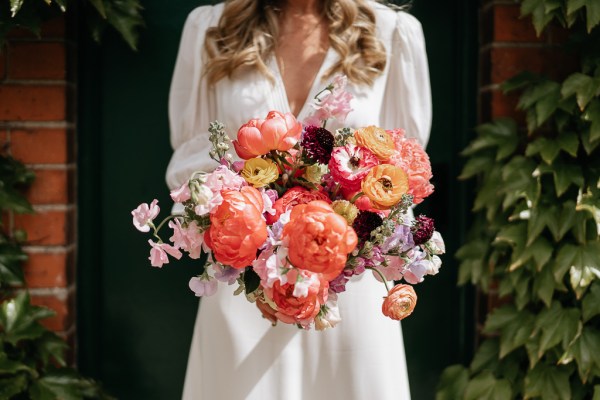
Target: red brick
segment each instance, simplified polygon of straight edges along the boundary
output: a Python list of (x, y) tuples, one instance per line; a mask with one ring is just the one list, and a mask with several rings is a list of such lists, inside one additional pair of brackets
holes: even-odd
[(54, 169), (34, 168), (33, 171), (37, 177), (26, 193), (27, 198), (31, 204), (66, 204), (70, 201), (69, 178), (69, 171), (62, 169)]
[(9, 44), (9, 53), (8, 78), (13, 79), (64, 79), (66, 76), (66, 59), (65, 44), (56, 42), (14, 42)]
[[(51, 38), (65, 38), (66, 27), (64, 15), (61, 15), (50, 20), (43, 22), (40, 28), (40, 36), (46, 39)], [(16, 38), (36, 39), (38, 38), (33, 32), (27, 29), (23, 28), (18, 28), (10, 31), (8, 37), (18, 39)]]
[(525, 48), (521, 47), (514, 48), (510, 47), (493, 47), (490, 52), (490, 60), (491, 66), (490, 77), (491, 83), (501, 83), (523, 71), (528, 71), (548, 76), (552, 78), (559, 78), (565, 75), (566, 71), (571, 70), (571, 66), (574, 61), (561, 56), (556, 48), (546, 47), (529, 47)]
[(40, 323), (50, 330), (57, 331), (65, 331), (72, 325), (74, 312), (72, 295), (65, 299), (61, 299), (52, 295), (45, 296), (35, 295), (31, 295), (31, 304), (38, 306), (42, 306), (51, 309), (56, 312), (56, 316), (41, 320)]
[(0, 120), (16, 120), (49, 121), (64, 120), (66, 116), (66, 90), (64, 85), (40, 86), (12, 85), (0, 85)]
[(74, 160), (70, 150), (68, 132), (64, 129), (30, 129), (28, 130), (13, 130), (11, 133), (11, 152), (14, 157), (26, 164), (64, 164)]
[(546, 35), (537, 36), (530, 17), (521, 18), (520, 13), (520, 7), (517, 3), (513, 5), (495, 5), (491, 11), (493, 14), (493, 28), (494, 41), (507, 42), (542, 42), (547, 40)]
[(5, 79), (6, 71), (6, 50), (5, 46), (0, 46), (0, 82), (4, 80)]
[(23, 268), (27, 287), (32, 288), (40, 288), (67, 287), (72, 281), (71, 267), (72, 259), (65, 251), (60, 253), (28, 253), (28, 260), (24, 263)]
[(64, 211), (46, 211), (33, 214), (15, 214), (14, 219), (14, 229), (24, 229), (27, 233), (27, 243), (33, 245), (66, 245), (71, 239), (71, 228), (73, 223), (72, 212)]

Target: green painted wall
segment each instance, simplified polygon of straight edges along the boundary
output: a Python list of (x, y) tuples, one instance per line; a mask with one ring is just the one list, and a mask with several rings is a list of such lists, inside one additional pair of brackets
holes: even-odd
[[(79, 45), (79, 191), (78, 309), (79, 363), (82, 370), (102, 380), (107, 388), (120, 399), (176, 399), (180, 397), (197, 302), (186, 283), (196, 267), (190, 262), (167, 265), (161, 271), (148, 266), (146, 237), (137, 233), (131, 224), (130, 211), (143, 201), (150, 202), (156, 194), (167, 212), (169, 201), (163, 176), (170, 154), (168, 139), (167, 94), (181, 29), (187, 12), (203, 2), (146, 0), (143, 5), (146, 24), (137, 54), (131, 51), (115, 36), (107, 35), (101, 47), (89, 42), (82, 33)], [(418, 287), (419, 305), (416, 313), (403, 323), (413, 398), (418, 400), (432, 398), (439, 373), (445, 365), (467, 359), (472, 347), (472, 303), (470, 294), (456, 288), (456, 264), (451, 254), (458, 246), (463, 236), (467, 209), (465, 188), (455, 181), (461, 163), (457, 154), (466, 143), (475, 120), (476, 4), (474, 0), (415, 0), (413, 12), (422, 21), (427, 39), (434, 101), (434, 123), (429, 150), (433, 165), (437, 192), (421, 209), (435, 218), (446, 239), (449, 252), (441, 273)]]

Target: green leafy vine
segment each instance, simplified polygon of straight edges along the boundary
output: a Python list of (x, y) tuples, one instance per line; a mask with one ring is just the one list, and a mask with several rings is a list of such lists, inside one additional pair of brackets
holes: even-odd
[(526, 129), (522, 130), (513, 119), (500, 119), (477, 127), (477, 136), (462, 153), (468, 158), (460, 179), (478, 179), (473, 209), (477, 218), (471, 229), (471, 239), (456, 252), (460, 261), (459, 284), (472, 283), (487, 293), (494, 284), (502, 304), (489, 314), (482, 330), (483, 338), (469, 366), (453, 365), (444, 370), (437, 392), (436, 400), (527, 399), (600, 399), (600, 30), (600, 2), (596, 0), (525, 0), (520, 3), (522, 16), (530, 16), (538, 35), (550, 25), (559, 24), (570, 33), (564, 50), (580, 56), (579, 67), (561, 82), (529, 73), (522, 73), (501, 85), (505, 92), (520, 91), (518, 107), (526, 117)]

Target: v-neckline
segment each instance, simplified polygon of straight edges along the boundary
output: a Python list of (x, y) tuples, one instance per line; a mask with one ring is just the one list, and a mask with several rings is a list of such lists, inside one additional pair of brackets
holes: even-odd
[[(293, 115), (296, 119), (300, 120), (301, 117), (305, 117), (306, 110), (309, 105), (317, 93), (318, 87), (321, 83), (323, 74), (325, 73), (326, 68), (328, 68), (331, 61), (333, 50), (330, 45), (327, 50), (320, 66), (312, 82), (311, 87), (304, 102), (297, 115)], [(271, 69), (275, 77), (275, 89), (278, 93), (280, 111), (292, 113), (287, 92), (280, 69), (274, 54), (271, 58)]]

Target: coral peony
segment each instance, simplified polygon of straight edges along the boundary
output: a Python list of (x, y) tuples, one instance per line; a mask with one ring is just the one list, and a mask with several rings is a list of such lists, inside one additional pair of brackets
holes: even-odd
[(353, 251), (357, 244), (358, 239), (356, 234), (343, 217), (334, 212), (332, 208), (328, 203), (321, 201), (314, 201), (307, 204), (302, 204), (293, 208), (290, 216), (290, 220), (283, 229), (283, 238), (288, 240), (289, 245), (288, 256), (292, 264), (298, 268), (323, 274), (324, 278), (328, 280), (335, 278), (343, 269), (347, 259), (347, 255)]
[(267, 239), (267, 232), (266, 223), (262, 215), (264, 205), (262, 196), (258, 190), (250, 186), (246, 186), (237, 191), (222, 191), (223, 202), (210, 215), (211, 226), (205, 233), (205, 242), (212, 251), (217, 261), (235, 268), (243, 268), (250, 265), (256, 257), (256, 252)]
[(380, 161), (388, 161), (396, 152), (394, 141), (391, 135), (382, 128), (374, 126), (369, 126), (367, 127), (358, 129), (354, 134), (357, 145), (368, 148)]
[(383, 164), (372, 168), (362, 182), (361, 187), (363, 192), (369, 199), (374, 208), (383, 210), (391, 208), (399, 202), (408, 189), (407, 175), (402, 169), (393, 165)]
[(366, 176), (370, 169), (380, 164), (377, 158), (369, 149), (352, 144), (348, 144), (343, 147), (338, 147), (333, 150), (329, 164), (330, 173), (334, 180), (340, 184), (345, 191), (351, 192), (360, 190), (362, 179)]
[(305, 204), (315, 200), (321, 200), (330, 203), (332, 203), (325, 192), (313, 190), (312, 191), (299, 186), (290, 189), (280, 198), (276, 200), (272, 207), (275, 209), (275, 215), (267, 215), (267, 221), (270, 225), (277, 221), (282, 214), (299, 204)]
[(412, 286), (404, 284), (398, 284), (392, 288), (384, 299), (382, 310), (383, 314), (388, 317), (395, 320), (402, 320), (411, 314), (416, 306), (417, 296)]
[(407, 173), (409, 189), (407, 193), (413, 195), (413, 201), (415, 205), (420, 203), (433, 192), (433, 185), (429, 182), (432, 177), (432, 172), (429, 157), (423, 148), (417, 140), (413, 138), (406, 138), (402, 135), (394, 135), (396, 154), (391, 158), (390, 162), (401, 168)]
[(270, 111), (265, 119), (252, 119), (238, 130), (237, 139), (233, 141), (234, 147), (239, 157), (243, 159), (247, 159), (266, 154), (272, 150), (286, 151), (291, 149), (300, 139), (302, 132), (302, 126), (291, 113), (281, 113), (277, 111)]
[(328, 282), (324, 279), (310, 279), (310, 285), (305, 296), (298, 297), (294, 296), (295, 284), (288, 283), (281, 285), (278, 280), (274, 284), (272, 288), (265, 288), (263, 293), (276, 305), (277, 309), (274, 315), (283, 322), (291, 324), (296, 323), (307, 328), (320, 311), (322, 305), (325, 304), (328, 298)]

